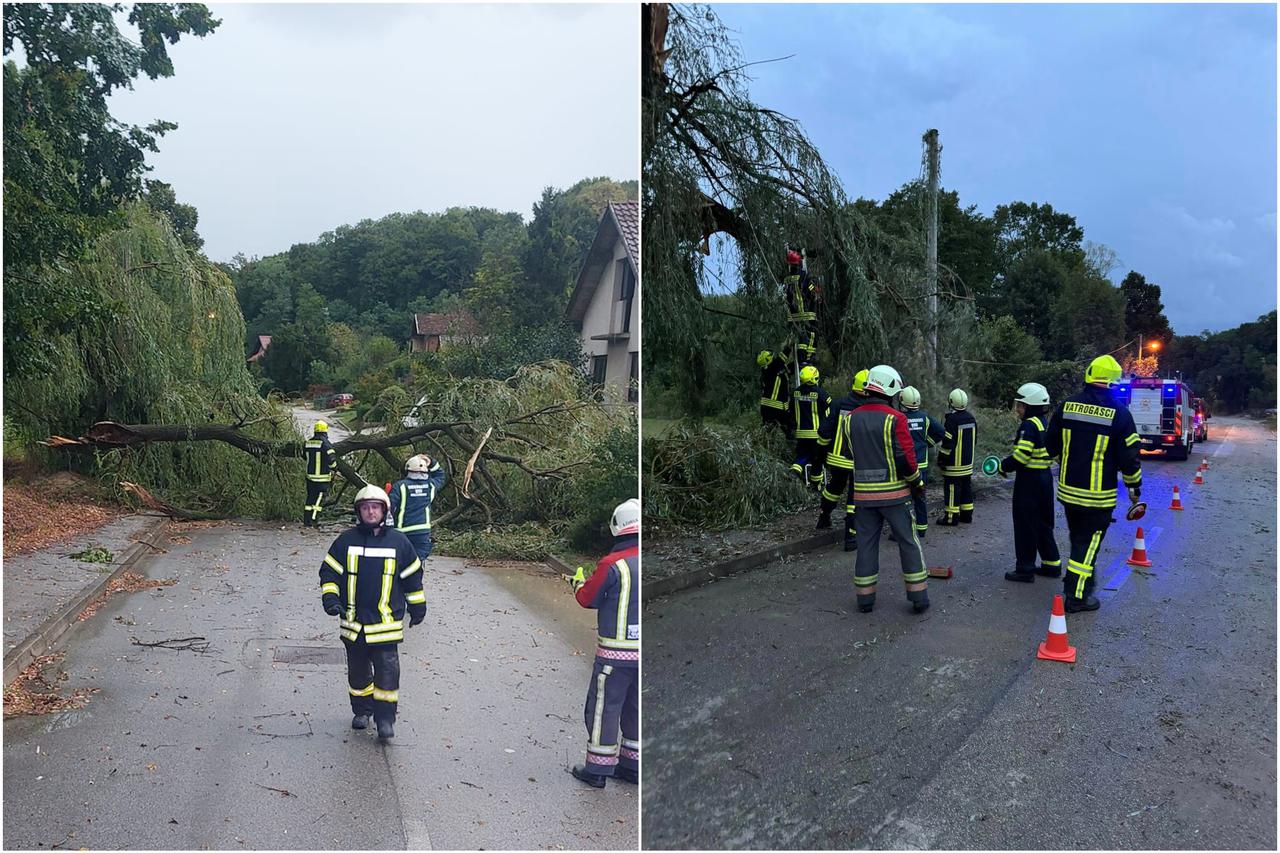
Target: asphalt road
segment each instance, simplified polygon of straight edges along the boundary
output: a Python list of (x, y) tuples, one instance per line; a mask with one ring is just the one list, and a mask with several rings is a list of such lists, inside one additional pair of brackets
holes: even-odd
[[(4, 720), (4, 844), (6, 848), (261, 849), (619, 849), (636, 847), (638, 791), (620, 782), (600, 792), (584, 787), (566, 772), (586, 746), (582, 712), (594, 652), (594, 613), (580, 609), (555, 575), (519, 564), (479, 568), (457, 559), (431, 558), (427, 579), (428, 617), (403, 642), (400, 715), (394, 740), (382, 746), (371, 732), (352, 732), (337, 625), (319, 609), (318, 563), (333, 534), (245, 523), (189, 532), (142, 566), (151, 578), (177, 578), (175, 586), (117, 596), (80, 628), (69, 644), (63, 689), (101, 688), (81, 711)], [(210, 641), (204, 653), (135, 645), (191, 636)]]
[[(863, 615), (854, 606), (852, 554), (823, 550), (646, 604), (643, 709), (646, 729), (642, 844), (647, 848), (962, 848), (966, 849), (1187, 848), (1276, 849), (1276, 435), (1253, 422), (1215, 417), (1213, 437), (1189, 463), (1144, 457), (1145, 532), (1153, 569), (1137, 575), (1126, 566), (1137, 524), (1121, 520), (1109, 529), (1098, 563), (1103, 609), (1066, 618), (1077, 665), (1035, 660), (1060, 580), (1013, 585), (1002, 576), (1013, 565), (1009, 491), (997, 490), (980, 497), (973, 526), (932, 530), (924, 546), (929, 564), (954, 564), (955, 578), (930, 581), (931, 611), (913, 616), (897, 573), (897, 546), (884, 545), (877, 610)], [(1206, 486), (1190, 485), (1201, 457), (1212, 460)], [(1185, 512), (1168, 510), (1173, 484), (1180, 486)], [(1059, 509), (1058, 545), (1068, 544)]]
[(314, 431), (315, 423), (322, 420), (327, 422), (330, 440), (335, 443), (349, 437), (351, 433), (342, 426), (336, 419), (336, 410), (318, 410), (292, 405), (291, 410), (294, 421), (299, 431), (306, 437), (310, 437)]

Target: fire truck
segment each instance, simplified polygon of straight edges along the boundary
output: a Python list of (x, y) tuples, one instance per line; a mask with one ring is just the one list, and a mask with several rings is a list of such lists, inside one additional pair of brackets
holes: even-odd
[(1180, 380), (1151, 377), (1125, 377), (1113, 387), (1118, 400), (1131, 411), (1140, 440), (1140, 450), (1147, 452), (1161, 452), (1170, 459), (1188, 460), (1196, 440), (1194, 394), (1190, 387)]

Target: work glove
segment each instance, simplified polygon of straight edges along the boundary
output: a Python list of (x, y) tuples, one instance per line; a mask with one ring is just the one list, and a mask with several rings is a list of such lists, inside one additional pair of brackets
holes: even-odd
[(562, 575), (563, 579), (572, 587), (575, 592), (585, 584), (586, 580), (583, 567), (579, 566), (573, 576), (566, 575)]
[(339, 616), (342, 612), (342, 606), (339, 602), (336, 601), (324, 606), (325, 613), (332, 616)]
[(409, 612), (410, 622), (410, 627), (418, 625), (425, 619), (425, 610), (418, 612)]

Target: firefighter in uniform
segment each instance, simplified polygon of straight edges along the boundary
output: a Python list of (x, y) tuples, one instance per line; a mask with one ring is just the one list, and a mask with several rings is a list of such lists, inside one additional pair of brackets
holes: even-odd
[(790, 398), (790, 388), (789, 373), (791, 363), (786, 350), (779, 354), (775, 354), (768, 350), (762, 350), (757, 356), (757, 363), (761, 370), (761, 394), (759, 400), (759, 407), (762, 424), (766, 426), (774, 422), (789, 436), (791, 432), (790, 420), (788, 416), (788, 402)]
[(390, 518), (396, 529), (405, 534), (413, 545), (419, 558), (424, 564), (432, 550), (431, 519), (431, 504), (447, 478), (443, 468), (426, 454), (418, 454), (406, 461), (406, 477), (394, 483), (390, 493)]
[(817, 295), (816, 288), (809, 276), (802, 253), (788, 248), (787, 253), (788, 272), (783, 283), (788, 305), (788, 321), (797, 340), (796, 348), (800, 366), (812, 364), (816, 357), (816, 340), (817, 326), (816, 303)]
[(853, 472), (853, 501), (856, 506), (857, 555), (854, 579), (859, 610), (867, 614), (874, 609), (879, 569), (879, 548), (881, 531), (886, 520), (897, 540), (907, 594), (916, 613), (923, 613), (929, 606), (926, 569), (921, 546), (912, 526), (911, 491), (923, 488), (905, 415), (892, 406), (903, 386), (900, 375), (891, 366), (879, 365), (870, 369), (866, 382), (867, 403), (840, 416), (856, 463)]
[[(1006, 580), (1033, 583), (1036, 574), (1052, 578), (1061, 577), (1061, 559), (1054, 535), (1054, 491), (1049, 456), (1044, 444), (1049, 397), (1047, 389), (1038, 383), (1026, 383), (1018, 389), (1014, 404), (1016, 412), (1023, 420), (1018, 430), (1012, 453), (1001, 461), (999, 470), (1003, 477), (1015, 472), (1012, 506), (1016, 563), (1013, 570), (1005, 574)], [(1036, 565), (1037, 553), (1040, 558), (1040, 567)]]
[(1141, 492), (1141, 468), (1139, 458), (1139, 440), (1131, 412), (1115, 399), (1109, 387), (1121, 377), (1121, 367), (1111, 355), (1096, 357), (1086, 370), (1083, 391), (1065, 401), (1055, 413), (1044, 438), (1049, 458), (1059, 461), (1058, 498), (1065, 511), (1070, 538), (1070, 555), (1064, 580), (1066, 612), (1095, 611), (1101, 604), (1092, 594), (1095, 585), (1093, 574), (1102, 540), (1116, 506), (1118, 474), (1126, 485), (1131, 502), (1139, 500)]
[(852, 483), (850, 475), (853, 468), (853, 460), (846, 433), (842, 428), (841, 414), (855, 409), (869, 401), (864, 392), (868, 369), (857, 371), (851, 387), (851, 393), (831, 404), (828, 418), (824, 420), (819, 433), (819, 445), (828, 449), (824, 462), (824, 475), (822, 480), (820, 514), (815, 529), (828, 529), (832, 526), (831, 513), (841, 502), (845, 504), (844, 539), (844, 551), (856, 550), (855, 508), (851, 497)]
[[(945, 433), (942, 424), (927, 413), (921, 410), (921, 395), (915, 387), (907, 386), (902, 391), (899, 398), (906, 415), (921, 478), (922, 485), (927, 488), (931, 448), (937, 448), (944, 439)], [(925, 538), (928, 528), (926, 489), (913, 490), (914, 528), (919, 538)]]
[(823, 448), (819, 444), (819, 426), (829, 416), (831, 397), (817, 384), (820, 378), (817, 366), (807, 365), (800, 370), (801, 387), (792, 392), (791, 405), (794, 419), (795, 459), (791, 467), (791, 472), (815, 489), (820, 488), (822, 477)]
[(304, 507), (303, 526), (314, 526), (322, 505), (323, 498), (332, 480), (332, 472), (336, 465), (336, 454), (328, 439), (328, 424), (322, 420), (315, 423), (313, 436), (305, 442), (307, 503)]
[(608, 777), (638, 784), (641, 742), (638, 705), (640, 640), (639, 607), (640, 577), (639, 535), (641, 508), (638, 499), (631, 499), (615, 507), (609, 527), (616, 540), (611, 551), (598, 562), (595, 572), (576, 589), (576, 599), (583, 608), (597, 609), (598, 645), (584, 711), (584, 718), (589, 738), (586, 763), (572, 767), (572, 776), (593, 787), (603, 788)]
[(949, 393), (949, 411), (944, 421), (944, 437), (938, 457), (944, 480), (945, 514), (936, 522), (943, 526), (954, 526), (961, 522), (971, 523), (974, 509), (971, 478), (973, 471), (976, 448), (976, 420), (967, 410), (969, 400), (966, 392), (957, 388)]
[(425, 619), (426, 609), (422, 565), (409, 539), (386, 523), (391, 502), (382, 488), (368, 484), (357, 493), (354, 501), (358, 525), (342, 533), (330, 546), (319, 571), (323, 607), (326, 614), (339, 617), (340, 635), (346, 650), (353, 729), (366, 729), (372, 715), (380, 741), (393, 737), (400, 675), (398, 645), (403, 639), (406, 615), (413, 626)]

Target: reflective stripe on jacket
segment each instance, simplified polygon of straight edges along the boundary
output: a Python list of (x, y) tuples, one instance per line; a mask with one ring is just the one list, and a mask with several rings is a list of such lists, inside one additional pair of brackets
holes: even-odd
[(1117, 499), (1117, 475), (1127, 487), (1140, 487), (1142, 479), (1139, 452), (1139, 439), (1132, 416), (1128, 409), (1115, 400), (1109, 389), (1086, 385), (1082, 392), (1066, 400), (1055, 413), (1045, 434), (1045, 448), (1049, 457), (1059, 461), (1058, 498), (1062, 503), (1085, 508), (1115, 508)]
[(802, 439), (819, 439), (819, 427), (830, 414), (831, 397), (820, 387), (813, 385), (806, 385), (792, 393), (791, 405), (795, 421), (795, 437)]
[(638, 665), (640, 644), (639, 603), (640, 581), (640, 561), (638, 536), (619, 537), (610, 553), (601, 559), (590, 579), (576, 592), (576, 600), (585, 608), (597, 609), (598, 637), (597, 658), (615, 665)]
[(967, 411), (953, 411), (948, 413), (944, 421), (944, 435), (939, 455), (939, 462), (944, 476), (958, 477), (972, 475), (976, 449), (976, 419)]
[(445, 471), (434, 459), (426, 477), (408, 477), (394, 483), (390, 494), (391, 506), (389, 517), (396, 528), (405, 534), (418, 532), (431, 531), (431, 505), (439, 489), (443, 487), (446, 478)]
[(856, 505), (892, 505), (911, 500), (911, 488), (920, 478), (906, 416), (882, 402), (874, 400), (840, 416), (843, 431), (847, 434), (853, 473), (852, 502)]
[(905, 413), (911, 435), (918, 468), (922, 471), (928, 468), (930, 463), (930, 448), (938, 446), (944, 440), (944, 429), (940, 423), (922, 410)]
[(327, 433), (308, 439), (305, 444), (307, 479), (314, 482), (331, 482), (333, 469), (336, 465), (336, 454), (329, 441)]
[(426, 609), (421, 564), (411, 543), (401, 532), (383, 527), (378, 535), (355, 527), (344, 532), (330, 545), (319, 570), (323, 606), (335, 601), (344, 608), (339, 621), (341, 638), (354, 642), (363, 634), (368, 644), (398, 642), (402, 640), (406, 612), (424, 616)]
[(1045, 424), (1038, 415), (1024, 419), (1019, 428), (1012, 453), (1001, 461), (1000, 469), (1007, 473), (1019, 470), (1047, 470), (1050, 466), (1049, 454), (1044, 446)]

